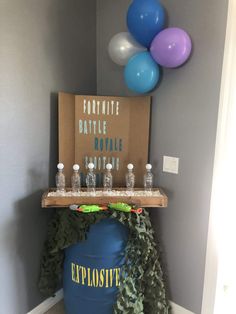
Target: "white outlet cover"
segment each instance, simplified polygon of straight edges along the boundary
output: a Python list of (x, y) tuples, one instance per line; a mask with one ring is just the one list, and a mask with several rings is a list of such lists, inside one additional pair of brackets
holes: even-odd
[(171, 173), (176, 174), (180, 173), (179, 172), (179, 158), (167, 156), (163, 156), (163, 172)]

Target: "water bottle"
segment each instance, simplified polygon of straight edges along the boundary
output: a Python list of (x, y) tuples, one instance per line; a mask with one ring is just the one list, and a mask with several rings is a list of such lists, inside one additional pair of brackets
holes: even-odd
[(134, 188), (135, 182), (135, 176), (133, 172), (133, 167), (134, 169), (133, 163), (132, 165), (131, 163), (127, 165), (128, 171), (128, 173), (126, 175), (126, 185), (127, 191), (132, 192)]
[(103, 179), (103, 183), (104, 191), (109, 192), (113, 191), (112, 190), (113, 179), (111, 171), (112, 167), (112, 164), (108, 163), (106, 166), (106, 173), (104, 175)]
[(153, 175), (151, 171), (152, 167), (152, 165), (150, 164), (146, 164), (146, 173), (144, 175), (144, 190), (147, 192), (151, 192), (153, 187)]
[(73, 171), (74, 171), (72, 176), (71, 179), (72, 192), (77, 192), (77, 193), (79, 192), (81, 187), (81, 183), (79, 171), (80, 168), (78, 164), (74, 164), (73, 167)]
[(86, 184), (88, 193), (89, 192), (95, 193), (96, 183), (96, 176), (94, 172), (94, 165), (93, 163), (89, 163), (88, 166), (88, 170), (86, 178)]
[(58, 171), (56, 175), (56, 182), (57, 192), (65, 192), (65, 176), (63, 172), (64, 166), (64, 164), (63, 163), (59, 163), (57, 166)]

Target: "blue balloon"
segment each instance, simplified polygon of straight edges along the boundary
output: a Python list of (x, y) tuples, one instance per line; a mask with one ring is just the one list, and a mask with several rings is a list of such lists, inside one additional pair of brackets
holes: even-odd
[(129, 7), (127, 15), (127, 25), (130, 32), (136, 40), (144, 46), (148, 48), (150, 47), (152, 41), (157, 34), (164, 28), (165, 24), (165, 12), (163, 7), (158, 0), (133, 0), (132, 4)]
[(124, 77), (125, 75), (125, 81), (129, 89), (137, 93), (141, 94), (146, 93), (154, 89), (159, 80), (160, 74), (159, 66), (156, 63), (151, 56), (149, 52), (141, 52), (131, 57), (127, 64), (125, 68)]

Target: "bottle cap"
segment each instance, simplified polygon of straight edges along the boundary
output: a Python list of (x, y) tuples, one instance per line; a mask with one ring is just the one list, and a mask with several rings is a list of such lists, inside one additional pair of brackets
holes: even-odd
[(152, 169), (152, 165), (150, 164), (146, 164), (146, 168), (147, 170), (151, 170)]
[(134, 168), (133, 164), (129, 163), (127, 166), (128, 170), (132, 170)]
[(89, 163), (88, 165), (88, 169), (94, 169), (94, 164), (93, 163)]
[(106, 168), (107, 170), (111, 170), (112, 168), (112, 164), (108, 163), (107, 165), (106, 163)]
[(64, 168), (64, 164), (62, 163), (58, 163), (57, 167), (59, 171), (60, 170), (63, 170)]
[(77, 171), (81, 168), (80, 167), (78, 164), (74, 164), (73, 166), (73, 170), (76, 171)]

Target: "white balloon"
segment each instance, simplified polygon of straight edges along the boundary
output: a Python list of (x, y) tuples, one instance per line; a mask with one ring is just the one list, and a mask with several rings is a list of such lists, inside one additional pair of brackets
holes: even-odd
[(108, 48), (108, 52), (112, 61), (119, 65), (123, 66), (127, 64), (128, 60), (135, 54), (139, 52), (146, 51), (147, 49), (148, 48), (142, 46), (133, 38), (129, 32), (122, 32), (117, 34), (110, 40)]

